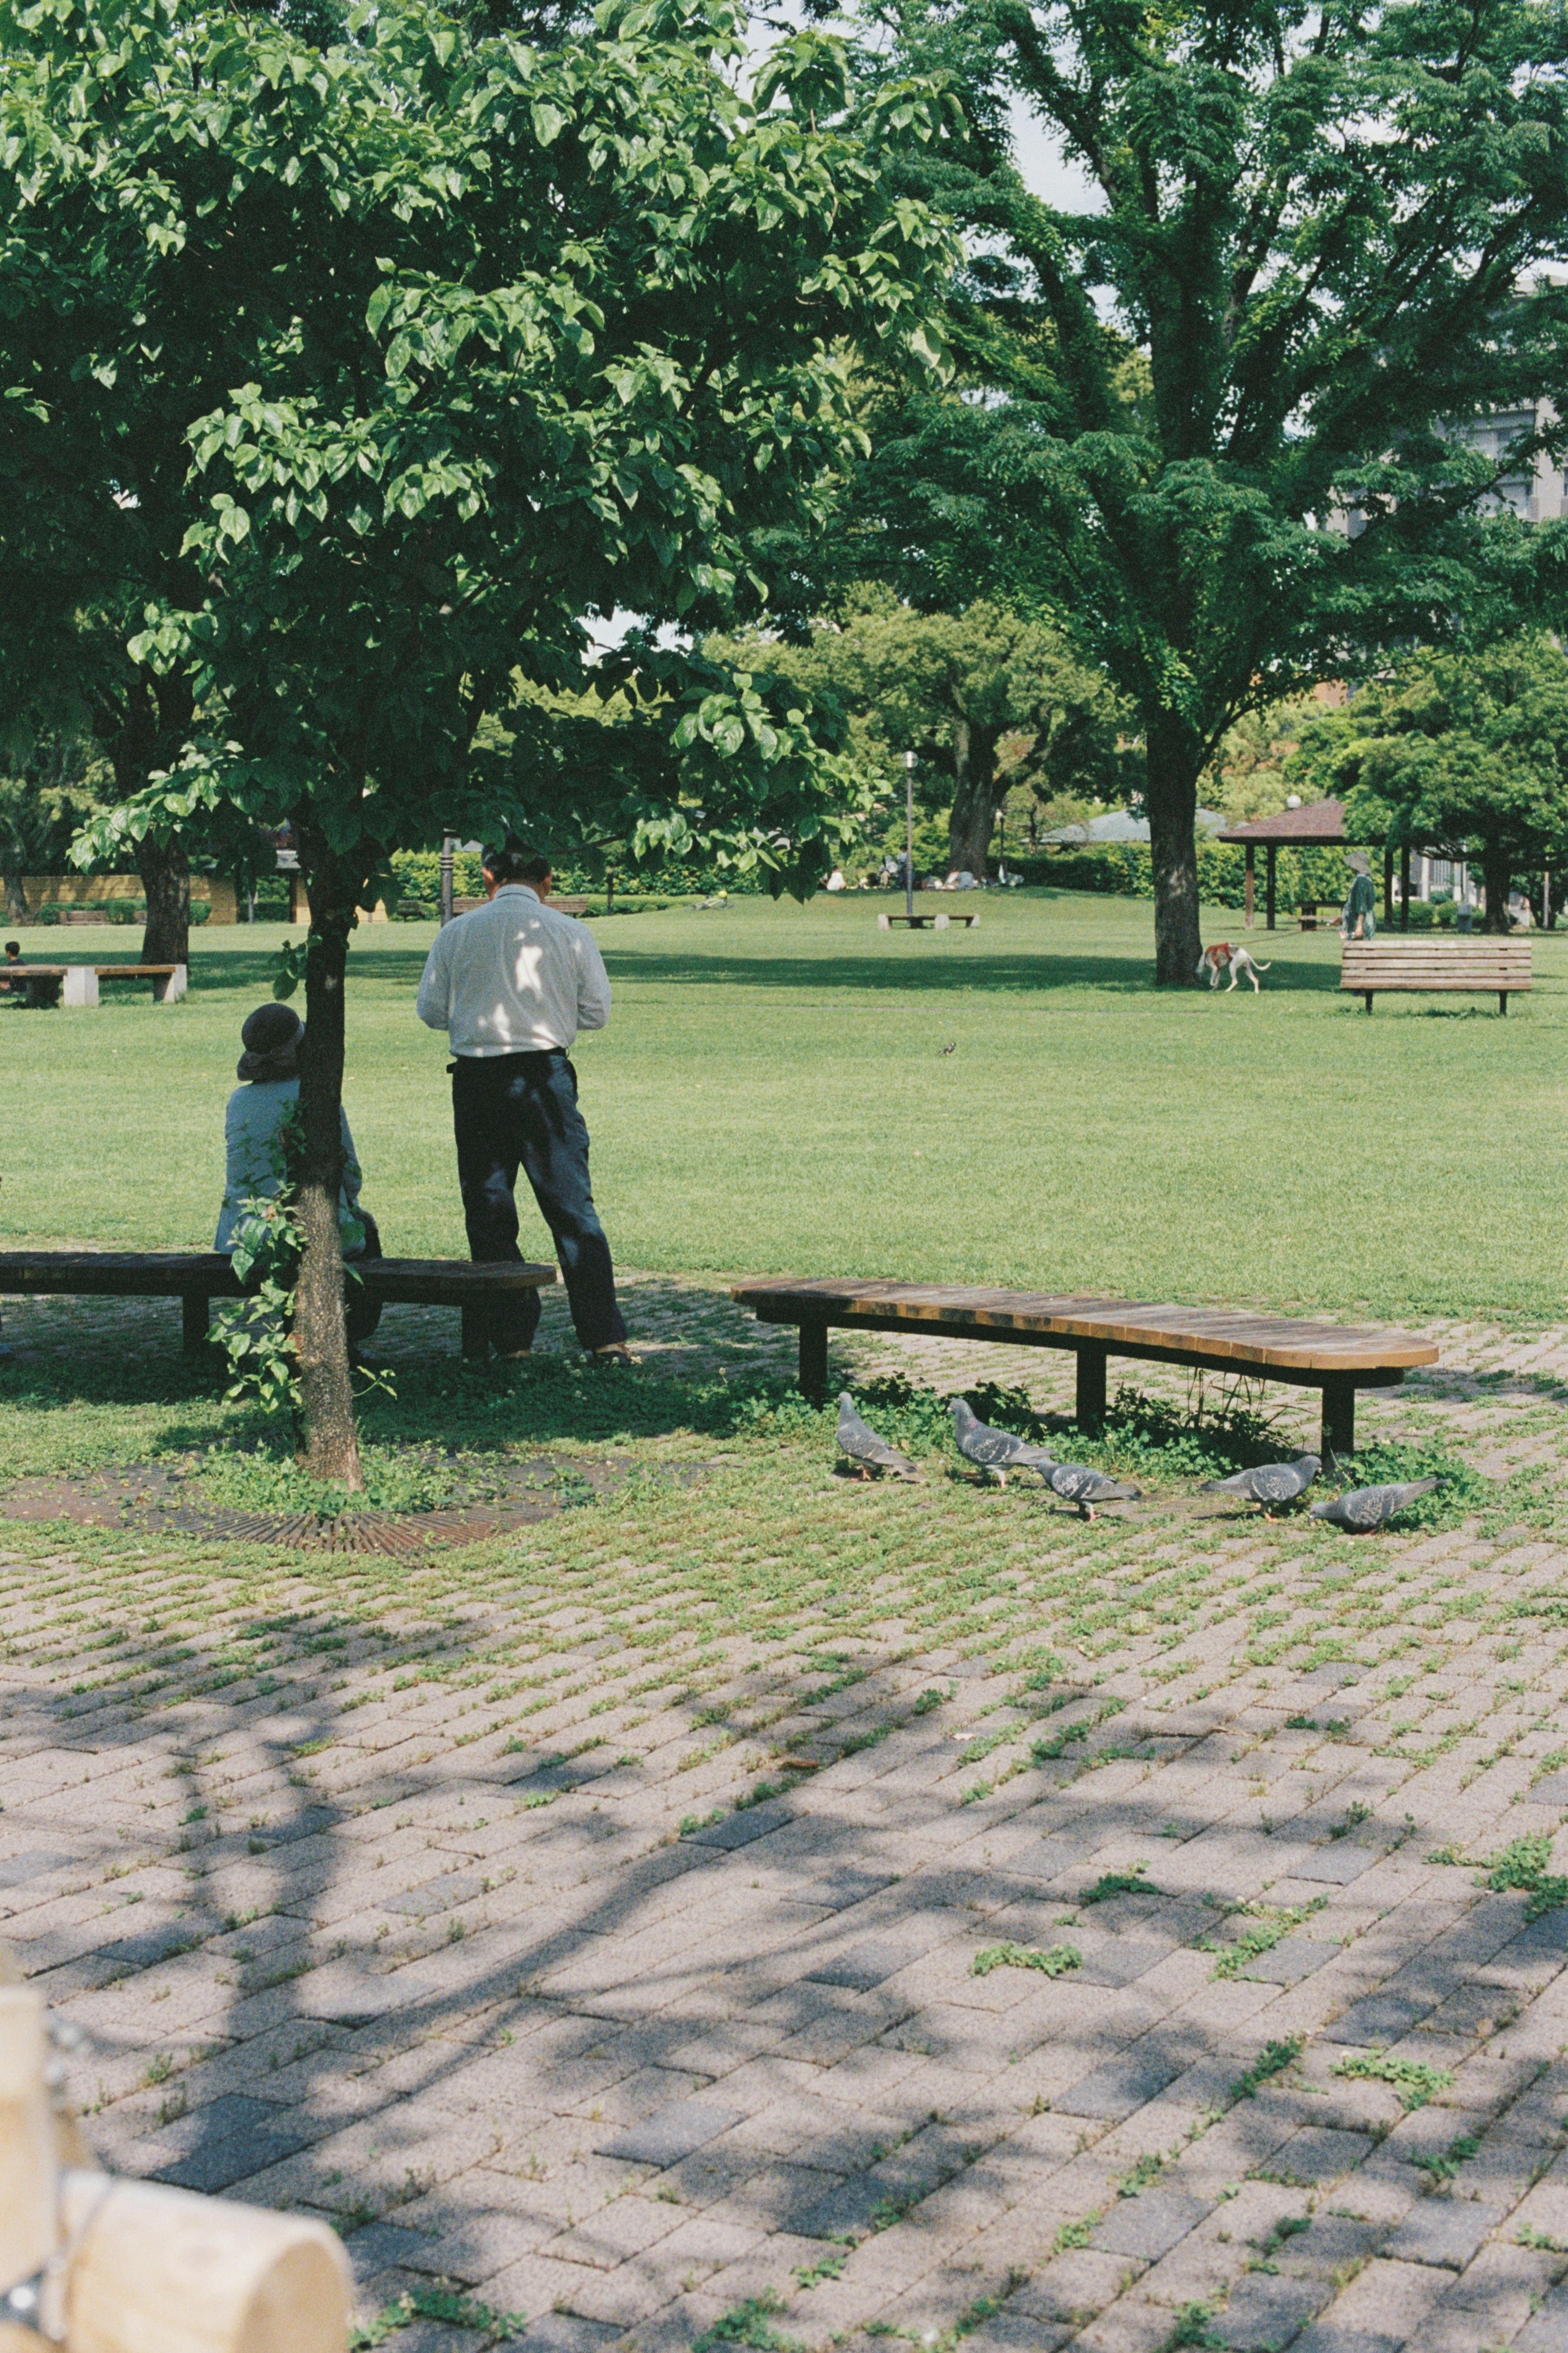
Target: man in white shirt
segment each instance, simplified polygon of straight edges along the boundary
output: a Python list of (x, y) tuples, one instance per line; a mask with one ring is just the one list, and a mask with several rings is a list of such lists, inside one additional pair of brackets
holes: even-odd
[[(511, 841), (483, 855), (488, 903), (446, 924), (430, 951), (416, 1005), (420, 1020), (449, 1034), (458, 1173), (471, 1258), (478, 1262), (520, 1260), (515, 1185), (521, 1165), (552, 1232), (577, 1335), (592, 1360), (629, 1363), (626, 1328), (617, 1306), (609, 1247), (593, 1202), (588, 1172), (589, 1136), (577, 1104), (576, 1076), (568, 1053), (578, 1031), (605, 1028), (612, 1001), (603, 962), (587, 927), (547, 906), (553, 880), (549, 861)], [(497, 1298), (489, 1310), (489, 1339), (502, 1360), (528, 1355), (541, 1313), (535, 1291)]]

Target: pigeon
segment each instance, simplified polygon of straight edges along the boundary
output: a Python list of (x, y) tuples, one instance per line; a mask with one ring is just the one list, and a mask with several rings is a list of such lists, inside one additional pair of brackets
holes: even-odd
[(841, 1392), (837, 1398), (838, 1411), (836, 1434), (838, 1450), (858, 1466), (863, 1476), (875, 1472), (889, 1471), (906, 1480), (921, 1476), (917, 1465), (878, 1436), (858, 1414), (849, 1392)]
[(1311, 1505), (1311, 1515), (1352, 1533), (1366, 1533), (1384, 1526), (1417, 1499), (1434, 1491), (1442, 1482), (1437, 1478), (1358, 1489)]
[(1047, 1485), (1063, 1499), (1077, 1504), (1083, 1519), (1093, 1520), (1097, 1506), (1111, 1502), (1142, 1500), (1141, 1491), (1087, 1466), (1052, 1462), (1041, 1468)]
[(1280, 1505), (1294, 1501), (1317, 1479), (1321, 1467), (1320, 1457), (1308, 1453), (1290, 1463), (1275, 1463), (1243, 1471), (1226, 1479), (1205, 1482), (1201, 1493), (1230, 1493), (1260, 1505), (1265, 1517), (1272, 1517), (1269, 1505)]
[(1056, 1465), (1045, 1449), (1014, 1433), (990, 1427), (979, 1421), (963, 1397), (951, 1401), (958, 1449), (966, 1460), (994, 1473), (999, 1484), (1005, 1486), (1007, 1470), (1035, 1470), (1044, 1481)]

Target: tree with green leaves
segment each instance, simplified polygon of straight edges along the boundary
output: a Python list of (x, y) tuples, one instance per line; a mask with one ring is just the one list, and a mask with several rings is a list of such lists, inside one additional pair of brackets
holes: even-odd
[[(1144, 739), (1155, 885), (1155, 979), (1192, 987), (1200, 946), (1194, 818), (1204, 767), (1241, 714), (1410, 642), (1477, 642), (1512, 617), (1524, 556), (1520, 529), (1486, 512), (1500, 482), (1563, 441), (1563, 427), (1526, 423), (1494, 459), (1466, 444), (1472, 422), (1507, 410), (1531, 420), (1568, 374), (1568, 290), (1552, 267), (1568, 255), (1568, 16), (1529, 0), (880, 0), (866, 8), (865, 73), (947, 70), (965, 100), (967, 133), (909, 178), (970, 234), (970, 260), (952, 286), (947, 325), (959, 372), (949, 387), (891, 387), (872, 424), (873, 448), (842, 529), (842, 557), (931, 610), (983, 593), (1035, 610), (1054, 605), (1135, 706)], [(1006, 102), (1021, 101), (1091, 185), (1079, 210), (1037, 199), (1006, 161)]]
[(67, 729), (44, 732), (11, 731), (16, 739), (7, 747), (12, 773), (0, 773), (0, 871), (5, 921), (25, 923), (29, 914), (23, 884), (27, 874), (49, 875), (64, 869), (73, 838), (98, 807), (108, 782), (89, 738)]
[(1485, 880), (1485, 929), (1506, 934), (1510, 881), (1568, 863), (1568, 660), (1552, 638), (1526, 633), (1472, 653), (1421, 652), (1361, 689), (1349, 706), (1309, 722), (1289, 772), (1313, 791), (1344, 797), (1351, 836), (1478, 864)]
[[(661, 623), (703, 633), (760, 610), (771, 584), (756, 548), (773, 527), (798, 528), (853, 439), (848, 353), (857, 346), (917, 351), (947, 237), (892, 180), (892, 153), (927, 133), (932, 107), (912, 85), (851, 101), (837, 46), (811, 33), (786, 39), (743, 92), (743, 25), (723, 0), (605, 0), (590, 38), (539, 51), (412, 1), (354, 12), (353, 37), (323, 53), (273, 22), (159, 0), (15, 0), (0, 13), (0, 102), (13, 165), (3, 224), (0, 480), (40, 564), (67, 569), (60, 510), (145, 509), (123, 417), (148, 425), (150, 460), (180, 532), (157, 528), (171, 570), (125, 649), (155, 700), (166, 681), (195, 693), (183, 744), (93, 830), (91, 851), (169, 836), (219, 804), (292, 829), (310, 894), (296, 1218), (305, 1238), (295, 1324), (308, 1468), (357, 1486), (337, 1219), (347, 941), (396, 849), (511, 826), (550, 847), (594, 835), (650, 848), (729, 847), (785, 885), (810, 887), (840, 838), (845, 784), (831, 736), (785, 681), (733, 674), (654, 638)], [(76, 481), (51, 494), (24, 473), (60, 423)], [(596, 659), (584, 618), (642, 616), (617, 653)], [(583, 692), (624, 714), (613, 726), (560, 706)], [(152, 434), (154, 385), (174, 433)]]
[(710, 649), (748, 666), (769, 666), (795, 681), (817, 702), (836, 701), (847, 712), (857, 738), (886, 776), (903, 752), (911, 750), (943, 780), (942, 798), (951, 804), (948, 854), (952, 867), (985, 875), (996, 818), (1012, 781), (1000, 758), (1005, 737), (1025, 737), (1032, 778), (1048, 794), (1112, 791), (1118, 776), (1119, 701), (1105, 676), (1081, 660), (1060, 628), (983, 600), (955, 613), (921, 613), (875, 587), (852, 597), (842, 614), (818, 621), (805, 647), (751, 639)]

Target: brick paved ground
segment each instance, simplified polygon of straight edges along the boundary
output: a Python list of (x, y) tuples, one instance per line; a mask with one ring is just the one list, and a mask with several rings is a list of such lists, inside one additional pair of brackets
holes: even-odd
[[(1509, 1335), (1447, 1331), (1445, 1372), (1367, 1411), (1367, 1430), (1449, 1431), (1477, 1468), (1531, 1472), (1530, 1504), (1453, 1530), (1362, 1544), (1162, 1503), (1085, 1530), (1026, 1497), (844, 1488), (814, 1456), (775, 1447), (758, 1509), (742, 1450), (689, 1449), (710, 1466), (700, 1498), (667, 1488), (416, 1574), (42, 1538), (0, 1549), (0, 1927), (50, 2001), (90, 2038), (72, 2073), (92, 2141), (116, 2168), (329, 2214), (346, 2233), (367, 2316), (407, 2289), (449, 2280), (534, 2348), (685, 2348), (713, 2325), (743, 2342), (948, 2344), (1129, 2353), (1186, 2344), (1318, 2353), (1564, 2353), (1568, 2341), (1568, 1886), (1491, 1891), (1477, 1862), (1536, 1835), (1568, 1853), (1568, 1560), (1559, 1482), (1568, 1334)], [(687, 1372), (752, 1364), (789, 1343), (743, 1327), (715, 1293), (647, 1283), (637, 1303), (658, 1359)], [(1048, 1401), (1060, 1387), (1051, 1360), (877, 1341), (863, 1356), (925, 1378), (1023, 1377)], [(40, 1307), (8, 1335), (45, 1348), (94, 1328), (78, 1307)], [(484, 2333), (416, 2319), (395, 2348), (465, 2353)], [(1062, 1974), (974, 1959), (998, 1947), (1078, 1954)], [(395, 1358), (445, 1332), (411, 1317), (386, 1329)], [(1107, 1873), (1148, 1883), (1089, 1903)]]

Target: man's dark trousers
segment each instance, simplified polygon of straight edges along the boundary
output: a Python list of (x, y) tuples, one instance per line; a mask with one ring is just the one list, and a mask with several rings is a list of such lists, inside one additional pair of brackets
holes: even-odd
[[(589, 1135), (577, 1104), (576, 1073), (565, 1052), (558, 1050), (488, 1058), (458, 1057), (451, 1066), (458, 1173), (471, 1258), (476, 1261), (521, 1261), (514, 1187), (521, 1166), (551, 1230), (579, 1340), (590, 1351), (626, 1339), (626, 1327), (617, 1306), (609, 1246), (593, 1204), (588, 1168)], [(487, 1335), (499, 1353), (510, 1354), (530, 1347), (540, 1316), (539, 1294), (532, 1289), (491, 1303), (487, 1309)]]

